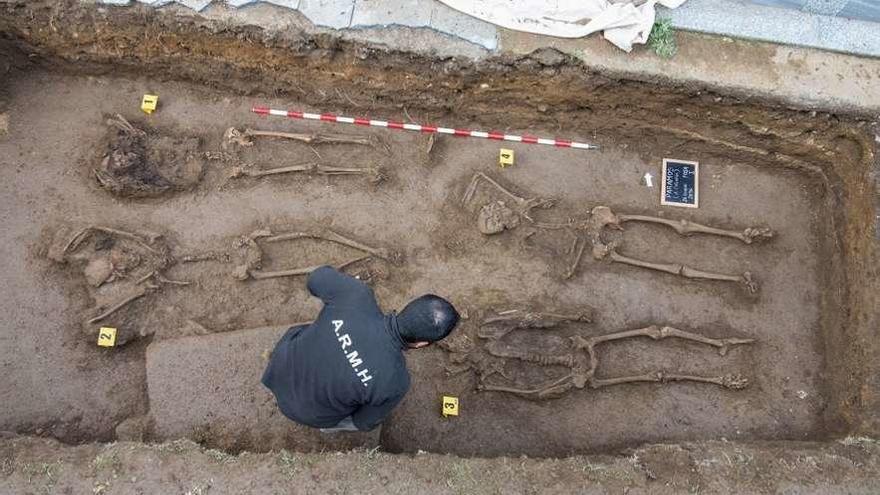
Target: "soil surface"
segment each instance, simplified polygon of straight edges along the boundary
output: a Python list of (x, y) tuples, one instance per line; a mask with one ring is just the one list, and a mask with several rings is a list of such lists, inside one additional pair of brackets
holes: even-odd
[[(595, 320), (537, 334), (518, 331), (506, 338), (522, 349), (566, 353), (565, 336), (590, 336), (654, 324), (669, 325), (708, 336), (756, 339), (724, 356), (708, 346), (676, 340), (634, 339), (601, 346), (598, 375), (603, 378), (662, 371), (712, 376), (740, 373), (752, 382), (744, 391), (690, 383), (624, 385), (600, 390), (574, 390), (562, 399), (536, 402), (497, 392), (476, 392), (473, 373), (446, 376), (447, 355), (439, 348), (409, 353), (413, 390), (385, 426), (382, 442), (391, 450), (493, 455), (516, 453), (559, 456), (654, 441), (712, 438), (777, 439), (813, 438), (822, 434), (823, 364), (820, 336), (821, 224), (821, 189), (811, 177), (793, 170), (755, 167), (717, 152), (710, 160), (679, 147), (676, 157), (702, 161), (701, 205), (698, 211), (659, 206), (659, 190), (639, 183), (646, 171), (658, 177), (660, 161), (669, 150), (598, 135), (604, 150), (598, 152), (515, 145), (517, 165), (503, 170), (497, 167), (497, 143), (441, 137), (427, 156), (425, 136), (260, 118), (248, 112), (256, 99), (227, 96), (183, 83), (75, 77), (33, 71), (10, 84), (10, 112), (17, 118), (2, 146), (6, 211), (24, 212), (6, 220), (6, 270), (17, 288), (3, 297), (5, 327), (19, 335), (3, 350), (10, 365), (9, 397), (16, 398), (1, 427), (15, 430), (42, 427), (63, 438), (111, 438), (113, 425), (146, 408), (143, 347), (146, 341), (311, 319), (319, 305), (308, 297), (302, 277), (241, 281), (232, 276), (249, 254), (237, 239), (263, 227), (277, 233), (327, 226), (369, 245), (397, 249), (405, 256), (401, 264), (376, 259), (349, 266), (351, 272), (368, 274), (384, 309), (401, 308), (410, 298), (431, 290), (449, 298), (469, 316), (458, 332), (473, 334), (482, 317), (513, 308), (575, 313), (593, 307)], [(584, 217), (594, 205), (607, 205), (618, 211), (681, 218), (732, 229), (767, 225), (778, 233), (771, 241), (749, 245), (725, 237), (680, 236), (665, 226), (626, 224), (619, 250), (630, 256), (734, 274), (750, 271), (762, 285), (754, 296), (737, 283), (702, 281), (584, 258), (572, 278), (564, 280), (572, 234), (521, 227), (491, 237), (479, 233), (476, 220), (478, 205), (507, 198), (483, 182), (467, 206), (459, 201), (476, 171), (488, 174), (521, 195), (560, 198), (556, 207), (534, 213), (545, 222)], [(202, 152), (224, 154), (207, 167), (195, 189), (151, 199), (119, 199), (94, 181), (95, 149), (104, 150), (105, 116), (117, 113), (159, 129), (176, 129), (205, 143)], [(146, 267), (96, 289), (87, 283), (82, 264), (49, 260), (47, 242), (59, 229), (92, 224), (134, 233), (155, 247), (163, 243), (175, 262), (162, 270), (162, 278), (190, 285), (154, 282), (154, 290), (96, 323), (82, 323), (124, 296), (112, 286), (139, 280)], [(263, 271), (345, 262), (361, 255), (356, 249), (311, 239), (261, 244)], [(373, 136), (377, 145), (307, 144), (276, 138), (257, 138), (252, 148), (224, 147), (223, 133), (231, 126), (312, 134), (345, 132)], [(361, 168), (380, 167), (388, 178), (377, 185), (366, 176), (328, 176), (300, 173), (263, 177), (229, 177), (234, 166), (260, 170), (306, 162)], [(508, 363), (510, 377), (536, 385), (557, 377), (563, 370)], [(118, 328), (123, 347), (102, 350), (93, 343), (98, 324)], [(460, 396), (463, 416), (448, 421), (436, 414), (441, 394)], [(161, 110), (149, 117), (137, 116), (137, 96), (149, 91), (161, 94)], [(75, 252), (104, 252), (85, 242)], [(270, 105), (300, 107), (297, 102), (273, 100)], [(206, 261), (181, 262), (208, 253)]]
[[(268, 273), (334, 262), (369, 281), (387, 311), (428, 290), (448, 297), (468, 316), (458, 333), (476, 338), (482, 318), (511, 309), (593, 313), (593, 322), (507, 334), (502, 345), (557, 355), (569, 353), (568, 337), (598, 335), (657, 324), (716, 338), (755, 339), (723, 356), (706, 345), (674, 339), (629, 339), (599, 346), (597, 377), (609, 378), (660, 371), (705, 376), (741, 374), (751, 381), (743, 391), (702, 383), (647, 383), (572, 390), (560, 400), (534, 401), (498, 392), (477, 392), (474, 371), (446, 374), (454, 358), (438, 346), (409, 354), (414, 388), (383, 429), (381, 443), (389, 451), (427, 450), (475, 455), (521, 454), (559, 456), (652, 442), (712, 439), (795, 440), (880, 431), (876, 327), (880, 280), (876, 236), (876, 147), (869, 124), (854, 117), (789, 110), (691, 88), (664, 87), (597, 74), (556, 53), (496, 57), (477, 63), (385, 51), (323, 35), (272, 31), (138, 9), (95, 9), (76, 2), (11, 2), (0, 5), (4, 78), (0, 87), (0, 213), (4, 224), (2, 269), (10, 290), (0, 294), (0, 395), (9, 399), (0, 417), (0, 429), (48, 435), (70, 441), (108, 440), (149, 411), (144, 354), (148, 343), (312, 319), (319, 306), (306, 292), (302, 277), (259, 279)], [(488, 237), (477, 230), (480, 205), (512, 199), (481, 183), (468, 205), (460, 202), (475, 172), (484, 172), (521, 197), (558, 198), (554, 208), (533, 211), (537, 222), (583, 221), (594, 206), (733, 229), (768, 226), (777, 233), (769, 242), (749, 244), (717, 236), (680, 236), (666, 226), (626, 223), (623, 231), (611, 233), (621, 254), (647, 261), (685, 264), (696, 269), (754, 276), (761, 289), (752, 295), (738, 283), (698, 280), (585, 257), (568, 279), (573, 234), (536, 228), (524, 219), (513, 229)], [(256, 117), (248, 111), (255, 104), (587, 140), (603, 145), (600, 152), (512, 144), (518, 163), (498, 169), (499, 143), (441, 137), (430, 147), (426, 136)], [(106, 118), (118, 114), (148, 134), (135, 147), (137, 167), (114, 170), (141, 183), (162, 184), (146, 198), (117, 193), (97, 179), (115, 145)], [(700, 209), (659, 207), (659, 191), (640, 182), (647, 172), (658, 178), (663, 157), (700, 161)], [(229, 127), (316, 134), (343, 133), (370, 137), (367, 144), (318, 144), (258, 136), (253, 147), (223, 146)], [(490, 384), (532, 386), (559, 378), (566, 369), (510, 361)], [(360, 261), (365, 251), (314, 237), (314, 232), (329, 228), (381, 254)], [(99, 349), (94, 340), (99, 326), (118, 327), (120, 346)], [(438, 415), (442, 394), (461, 398), (461, 417), (444, 420)], [(160, 95), (159, 110), (149, 117), (139, 113), (140, 98), (146, 93)], [(270, 242), (270, 233), (311, 232), (286, 242)], [(260, 176), (276, 167), (300, 167), (300, 173)], [(328, 166), (358, 170), (331, 176)], [(183, 153), (168, 153), (169, 143), (181, 143)], [(101, 235), (76, 236), (90, 225)], [(186, 161), (199, 161), (197, 175)]]
[(147, 351), (147, 374), (150, 411), (149, 418), (150, 436), (167, 439), (189, 438), (209, 446), (228, 452), (239, 452), (243, 450), (344, 451), (360, 448), (367, 450), (379, 447), (380, 428), (369, 432), (350, 432), (330, 434), (291, 421), (281, 413), (271, 392), (260, 384), (268, 359), (278, 340), (287, 330), (286, 325), (173, 339), (152, 342)]
[(466, 459), (436, 454), (392, 455), (375, 450), (330, 454), (304, 454), (282, 451), (261, 454), (247, 453), (232, 455), (216, 450), (206, 450), (188, 441), (149, 445), (136, 443), (92, 444), (68, 447), (51, 440), (36, 438), (19, 438), (0, 441), (0, 491), (5, 493), (204, 494), (264, 493), (269, 494), (469, 494), (567, 494), (776, 493), (831, 493), (874, 494), (880, 471), (880, 448), (874, 440), (850, 437), (835, 443), (796, 442), (774, 443), (701, 442), (678, 445), (649, 445), (618, 456), (580, 456), (563, 459), (498, 458), (490, 459)]

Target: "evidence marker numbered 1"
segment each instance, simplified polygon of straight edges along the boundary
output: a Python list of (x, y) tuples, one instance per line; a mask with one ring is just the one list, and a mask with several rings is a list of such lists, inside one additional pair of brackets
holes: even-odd
[(695, 208), (699, 207), (699, 166), (698, 162), (673, 159), (663, 159), (661, 181), (661, 205)]
[(158, 95), (144, 94), (142, 99), (141, 106), (142, 111), (148, 115), (152, 114), (156, 110), (158, 106)]

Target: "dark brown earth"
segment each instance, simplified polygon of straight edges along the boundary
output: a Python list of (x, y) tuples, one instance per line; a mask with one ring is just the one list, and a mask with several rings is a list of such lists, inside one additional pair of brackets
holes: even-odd
[(460, 458), (438, 454), (394, 455), (374, 450), (327, 454), (305, 454), (286, 451), (258, 454), (245, 452), (235, 456), (216, 450), (206, 450), (187, 440), (148, 446), (140, 443), (89, 444), (69, 447), (50, 440), (27, 437), (0, 441), (0, 490), (4, 493), (78, 493), (131, 494), (153, 493), (208, 494), (266, 493), (327, 494), (359, 493), (370, 494), (587, 494), (618, 493), (641, 494), (702, 493), (829, 493), (876, 494), (876, 481), (880, 473), (880, 448), (874, 441), (854, 437), (827, 443), (806, 442), (690, 442), (679, 445), (647, 445), (619, 455), (576, 456), (563, 459), (501, 458)]
[[(1, 138), (4, 272), (10, 288), (0, 299), (4, 332), (2, 396), (11, 399), (0, 429), (49, 434), (68, 441), (111, 440), (116, 423), (146, 412), (144, 348), (151, 340), (230, 330), (310, 319), (317, 307), (299, 279), (240, 282), (229, 275), (243, 253), (236, 239), (262, 227), (278, 232), (328, 225), (367, 244), (403, 250), (407, 260), (399, 266), (379, 259), (350, 269), (371, 275), (382, 306), (393, 310), (423, 291), (440, 291), (469, 314), (461, 332), (471, 332), (484, 314), (514, 308), (596, 311), (595, 324), (564, 328), (555, 338), (580, 333), (597, 334), (652, 324), (666, 324), (715, 337), (750, 337), (758, 342), (724, 356), (685, 342), (634, 341), (609, 346), (599, 373), (608, 376), (663, 370), (749, 374), (753, 386), (739, 392), (692, 384), (646, 384), (576, 391), (561, 399), (538, 403), (475, 390), (472, 374), (445, 376), (446, 355), (437, 348), (410, 354), (414, 388), (383, 429), (382, 444), (391, 451), (427, 450), (472, 455), (527, 454), (555, 456), (600, 451), (649, 442), (736, 438), (750, 440), (802, 440), (878, 432), (876, 367), (877, 251), (874, 235), (874, 145), (868, 124), (857, 117), (803, 112), (722, 96), (697, 88), (671, 88), (614, 79), (586, 71), (569, 59), (541, 64), (545, 57), (498, 58), (477, 64), (383, 52), (320, 35), (279, 34), (132, 9), (89, 9), (74, 3), (3, 3), (0, 23), (8, 66), (2, 89), (11, 129)], [(163, 107), (143, 124), (198, 139), (198, 152), (221, 153), (223, 132), (232, 125), (311, 133), (340, 131), (327, 125), (259, 119), (247, 111), (255, 104), (391, 118), (584, 139), (603, 144), (600, 152), (516, 146), (518, 165), (500, 172), (497, 143), (441, 138), (426, 157), (424, 136), (364, 130), (387, 146), (308, 145), (269, 140), (208, 163), (192, 189), (149, 199), (118, 199), (94, 182), (95, 157), (106, 152), (105, 116), (119, 113), (134, 122), (141, 94), (159, 93)], [(585, 260), (572, 280), (562, 281), (570, 238), (543, 234), (527, 238), (525, 226), (488, 239), (477, 232), (474, 210), (457, 204), (474, 171), (489, 173), (523, 195), (561, 198), (556, 208), (538, 213), (544, 221), (576, 218), (600, 203), (617, 211), (685, 218), (730, 229), (769, 224), (779, 235), (769, 243), (748, 246), (720, 238), (682, 238), (665, 228), (627, 225), (622, 252), (656, 261), (686, 260), (697, 268), (756, 273), (763, 286), (757, 297), (724, 283), (690, 281), (634, 268)], [(81, 331), (82, 321), (96, 303), (80, 270), (47, 259), (49, 239), (62, 226), (96, 223), (130, 231), (160, 233), (177, 260), (191, 253), (220, 253), (213, 261), (171, 264), (166, 275), (193, 284), (166, 286), (120, 311), (109, 323), (139, 328), (131, 342), (115, 350), (99, 350)], [(701, 161), (701, 207), (694, 212), (659, 206), (657, 192), (638, 183), (645, 171), (657, 175), (664, 156)], [(229, 178), (232, 167), (244, 161), (262, 169), (317, 160), (326, 165), (383, 168), (389, 180), (375, 185), (365, 177), (288, 176), (277, 178)], [(348, 260), (358, 254), (351, 249), (306, 240), (267, 248), (264, 264), (272, 270)], [(436, 415), (441, 394), (460, 396), (463, 416), (447, 421)]]
[[(522, 308), (575, 312), (585, 307), (595, 308), (595, 323), (568, 326), (555, 339), (576, 333), (597, 334), (652, 324), (667, 324), (716, 337), (734, 336), (758, 339), (755, 347), (738, 349), (721, 359), (714, 350), (680, 342), (632, 341), (607, 346), (599, 373), (608, 377), (662, 370), (708, 374), (747, 373), (755, 384), (745, 391), (727, 391), (704, 385), (638, 385), (598, 391), (581, 390), (559, 400), (537, 403), (494, 393), (477, 393), (470, 374), (445, 377), (443, 351), (431, 349), (410, 355), (416, 385), (384, 430), (384, 441), (391, 450), (425, 450), (494, 455), (513, 452), (559, 455), (654, 441), (702, 438), (811, 438), (824, 433), (820, 413), (825, 404), (819, 336), (820, 228), (810, 206), (822, 197), (813, 179), (789, 170), (760, 169), (720, 158), (704, 162), (705, 196), (697, 214), (657, 208), (657, 194), (638, 183), (645, 170), (658, 175), (659, 156), (647, 161), (609, 140), (601, 153), (515, 146), (520, 162), (502, 173), (492, 162), (498, 146), (480, 141), (442, 141), (429, 168), (418, 162), (424, 138), (413, 134), (382, 134), (391, 150), (325, 144), (315, 149), (326, 164), (382, 164), (390, 180), (376, 186), (359, 177), (228, 178), (229, 163), (217, 162), (206, 172), (196, 190), (149, 200), (121, 202), (91, 180), (88, 160), (64, 161), (66, 157), (88, 157), (101, 142), (103, 114), (121, 109), (140, 83), (117, 79), (86, 79), (33, 72), (12, 85), (11, 112), (33, 131), (19, 134), (14, 126), (4, 146), (22, 143), (20, 151), (41, 153), (45, 143), (31, 141), (31, 136), (52, 134), (59, 159), (42, 155), (40, 169), (20, 168), (8, 198), (40, 197), (46, 210), (16, 229), (13, 221), (6, 226), (33, 255), (21, 277), (39, 277), (18, 285), (18, 297), (44, 304), (47, 285), (62, 289), (68, 310), (57, 314), (59, 329), (77, 354), (57, 356), (61, 365), (115, 357), (94, 347), (95, 324), (79, 325), (133, 290), (130, 284), (154, 270), (141, 249), (142, 264), (114, 281), (86, 291), (83, 263), (59, 264), (47, 258), (40, 232), (91, 222), (151, 237), (176, 261), (160, 272), (165, 279), (190, 283), (184, 287), (151, 279), (155, 291), (97, 323), (119, 328), (123, 339), (163, 339), (310, 319), (318, 307), (308, 299), (302, 278), (237, 281), (232, 274), (248, 252), (236, 247), (236, 238), (264, 227), (279, 233), (328, 225), (365, 243), (404, 251), (405, 263), (397, 265), (380, 260), (351, 267), (381, 273), (372, 282), (383, 306), (393, 310), (423, 291), (437, 291), (449, 297), (470, 316), (460, 331), (470, 333), (478, 320), (494, 311)], [(767, 224), (778, 230), (777, 239), (750, 247), (734, 241), (702, 237), (682, 238), (666, 228), (627, 226), (621, 250), (629, 254), (662, 261), (686, 260), (693, 266), (733, 273), (750, 270), (763, 282), (756, 297), (734, 284), (694, 281), (586, 259), (573, 279), (562, 281), (570, 239), (562, 233), (538, 234), (525, 241), (526, 226), (488, 239), (477, 232), (474, 212), (457, 204), (474, 169), (491, 174), (525, 194), (561, 198), (557, 207), (537, 214), (544, 220), (578, 217), (594, 204), (609, 204), (617, 211), (656, 212), (734, 228)], [(246, 110), (250, 99), (214, 100), (184, 83), (150, 83), (151, 88), (174, 99), (152, 118), (179, 128), (199, 129), (207, 150), (221, 150), (219, 139), (226, 127), (244, 122), (256, 127), (318, 132), (324, 125), (260, 120)], [(261, 269), (272, 270), (343, 262), (359, 256), (355, 250), (308, 239), (265, 245)], [(308, 145), (265, 140), (237, 155), (261, 169), (314, 159)], [(61, 94), (80, 103), (73, 111), (84, 125), (68, 139), (43, 126), (71, 119), (50, 96), (28, 97), (29, 87)], [(132, 408), (143, 409), (143, 378), (128, 375), (130, 395), (107, 402), (116, 423)], [(443, 393), (461, 396), (464, 417), (454, 422), (437, 419), (436, 404)], [(75, 253), (95, 257), (112, 250), (99, 241), (80, 245)], [(183, 263), (179, 259), (208, 252), (218, 256), (209, 261)], [(499, 196), (482, 186), (474, 197), (477, 203)], [(523, 377), (538, 384), (553, 377), (523, 370)], [(63, 180), (63, 197), (46, 189)], [(75, 386), (74, 376), (65, 372), (64, 386)], [(538, 349), (541, 341), (525, 341), (522, 347)], [(86, 380), (80, 386), (94, 389), (102, 386)], [(92, 405), (81, 404), (86, 419)]]
[(174, 130), (158, 130), (132, 123), (117, 114), (106, 118), (107, 134), (107, 145), (92, 173), (100, 186), (114, 194), (125, 197), (148, 197), (190, 188), (199, 181), (203, 167), (203, 157), (198, 153), (199, 139)]

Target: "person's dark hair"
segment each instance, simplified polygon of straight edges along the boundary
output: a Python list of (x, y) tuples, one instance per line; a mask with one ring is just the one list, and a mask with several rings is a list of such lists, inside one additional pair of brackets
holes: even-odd
[(409, 343), (424, 342), (435, 342), (443, 339), (454, 329), (459, 320), (460, 316), (451, 303), (441, 297), (431, 294), (427, 294), (413, 300), (398, 314), (397, 319), (399, 331), (402, 338)]

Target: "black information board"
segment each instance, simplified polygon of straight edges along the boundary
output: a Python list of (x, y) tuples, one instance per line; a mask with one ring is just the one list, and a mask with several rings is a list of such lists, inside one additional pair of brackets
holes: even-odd
[(662, 171), (661, 204), (667, 205), (697, 208), (699, 202), (698, 187), (699, 181), (698, 162), (670, 159), (664, 159)]

